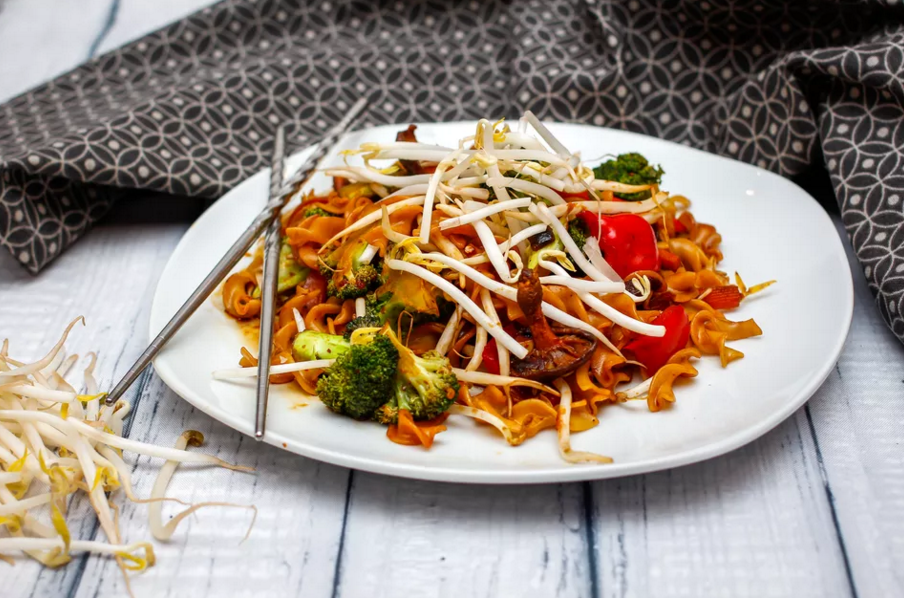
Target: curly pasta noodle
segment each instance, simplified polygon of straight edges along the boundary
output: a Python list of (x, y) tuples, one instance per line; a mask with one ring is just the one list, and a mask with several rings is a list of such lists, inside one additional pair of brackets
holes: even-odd
[(283, 304), (279, 310), (278, 315), (278, 322), (279, 326), (284, 326), (290, 322), (294, 322), (294, 310), (298, 310), (303, 317), (307, 315), (311, 308), (319, 304), (323, 301), (323, 294), (317, 289), (307, 289), (292, 297)]
[(688, 362), (692, 358), (700, 358), (700, 352), (692, 348), (687, 348), (675, 354), (666, 365), (659, 369), (653, 376), (647, 398), (648, 409), (652, 412), (660, 411), (667, 405), (675, 402), (675, 396), (673, 386), (678, 377), (695, 377), (699, 372)]
[(242, 271), (228, 277), (223, 288), (223, 300), (225, 308), (228, 314), (238, 319), (250, 319), (258, 316), (261, 308), (260, 299), (250, 294), (257, 285), (257, 280), (247, 271)]
[(341, 305), (335, 303), (333, 297), (326, 303), (320, 304), (313, 307), (309, 310), (308, 314), (304, 316), (305, 327), (320, 332), (329, 332), (328, 316), (335, 316), (341, 312)]
[(590, 373), (591, 363), (589, 362), (579, 367), (574, 374), (574, 380), (572, 386), (573, 399), (571, 417), (571, 431), (578, 432), (589, 429), (599, 424), (598, 416), (601, 404), (611, 401), (614, 397), (613, 391), (597, 385), (591, 377)]
[(704, 253), (702, 249), (692, 241), (686, 238), (673, 238), (668, 241), (669, 250), (673, 253), (678, 256), (685, 268), (694, 272), (698, 272), (712, 267), (713, 263), (712, 259)]
[(712, 225), (706, 224), (698, 223), (691, 235), (691, 240), (708, 256), (714, 258), (715, 262), (719, 262), (723, 259), (723, 255), (719, 247), (722, 240), (721, 236)]
[(320, 216), (311, 216), (302, 221), (297, 227), (292, 227), (285, 229), (289, 244), (293, 246), (300, 246), (308, 244), (312, 244), (319, 247), (345, 228), (343, 220), (339, 218)]
[(723, 369), (732, 361), (742, 358), (744, 354), (725, 345), (726, 341), (733, 340), (738, 340), (761, 335), (762, 331), (753, 320), (734, 322), (719, 316), (715, 310), (701, 310), (692, 318), (690, 325), (690, 337), (696, 347), (705, 354), (719, 355)]

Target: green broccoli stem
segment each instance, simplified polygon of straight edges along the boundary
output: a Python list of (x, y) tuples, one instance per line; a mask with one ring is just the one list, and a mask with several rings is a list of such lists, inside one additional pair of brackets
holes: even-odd
[(292, 351), (295, 361), (310, 361), (322, 359), (335, 359), (349, 350), (350, 342), (342, 336), (311, 330), (306, 330), (297, 334), (293, 342)]

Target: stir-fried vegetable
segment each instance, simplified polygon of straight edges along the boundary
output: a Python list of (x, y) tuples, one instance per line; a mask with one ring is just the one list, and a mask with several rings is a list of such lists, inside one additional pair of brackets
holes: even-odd
[(318, 394), (326, 406), (334, 412), (358, 419), (372, 419), (385, 424), (398, 424), (400, 411), (407, 411), (414, 420), (430, 420), (443, 414), (453, 402), (459, 390), (458, 381), (447, 358), (434, 352), (418, 356), (402, 343), (390, 328), (379, 331), (359, 329), (352, 337), (351, 344), (340, 336), (307, 332), (299, 334), (295, 343), (297, 358), (322, 358), (327, 351), (335, 354), (339, 348), (336, 361), (319, 380), (317, 387)]
[(664, 326), (666, 331), (662, 338), (640, 337), (628, 344), (625, 349), (633, 353), (636, 360), (643, 364), (649, 373), (656, 372), (678, 351), (686, 347), (690, 332), (690, 324), (684, 309), (680, 306), (670, 306), (654, 319), (652, 324)]
[(384, 284), (373, 293), (366, 297), (364, 313), (356, 317), (346, 324), (345, 333), (346, 338), (350, 338), (351, 334), (359, 328), (381, 327), (388, 323), (393, 329), (435, 321), (447, 316), (452, 304), (436, 296), (435, 292), (421, 279), (404, 272), (390, 271)]
[(565, 328), (552, 329), (542, 312), (542, 286), (535, 271), (529, 269), (522, 272), (518, 285), (517, 300), (524, 314), (530, 330), (530, 338), (534, 346), (533, 350), (523, 359), (515, 360), (512, 365), (513, 372), (520, 377), (539, 380), (551, 380), (567, 375), (589, 360), (597, 345), (596, 339), (584, 331)]
[(589, 236), (597, 240), (603, 256), (609, 264), (622, 279), (634, 272), (648, 270), (657, 270), (659, 266), (659, 258), (656, 238), (653, 229), (645, 219), (633, 214), (622, 214), (607, 216), (600, 216), (587, 210), (579, 213), (579, 219), (588, 232)]
[(293, 357), (298, 361), (310, 361), (326, 359), (335, 359), (349, 350), (350, 344), (347, 339), (342, 336), (311, 330), (305, 330), (296, 335), (292, 348)]
[(438, 417), (447, 411), (453, 402), (459, 391), (459, 383), (447, 358), (433, 351), (418, 356), (400, 342), (393, 332), (388, 330), (387, 335), (392, 341), (399, 353), (398, 371), (396, 372), (394, 393), (392, 399), (376, 411), (374, 418), (381, 423), (392, 424), (398, 423), (399, 412), (404, 410), (409, 412), (414, 420), (429, 420)]
[(299, 264), (293, 255), (291, 247), (284, 237), (280, 246), (279, 259), (277, 291), (283, 293), (292, 290), (298, 285), (304, 283), (310, 271), (309, 269)]
[(317, 393), (324, 405), (332, 411), (357, 419), (371, 419), (378, 408), (385, 404), (394, 391), (394, 381), (399, 359), (399, 352), (390, 338), (382, 334), (363, 335), (359, 343), (353, 341), (348, 351), (338, 356), (334, 365), (327, 369), (317, 382)]
[(368, 242), (358, 239), (351, 239), (334, 252), (322, 260), (321, 272), (328, 280), (327, 294), (342, 299), (361, 297), (372, 291), (382, 283), (380, 261), (369, 248)]
[[(661, 167), (651, 165), (645, 157), (638, 153), (628, 153), (619, 155), (616, 159), (605, 162), (594, 169), (596, 178), (608, 181), (615, 181), (630, 185), (652, 185), (661, 183), (661, 178), (665, 173)], [(651, 192), (647, 190), (634, 193), (619, 193), (620, 198), (630, 201), (642, 200), (651, 197)]]
[(567, 229), (570, 236), (578, 247), (583, 248), (591, 236), (590, 232), (590, 228), (586, 222), (580, 218), (575, 218), (570, 221)]
[(538, 267), (540, 261), (552, 258), (564, 263), (565, 267), (574, 271), (574, 267), (570, 260), (565, 257), (564, 246), (555, 233), (549, 230), (545, 230), (529, 238), (529, 246), (527, 268), (534, 269)]

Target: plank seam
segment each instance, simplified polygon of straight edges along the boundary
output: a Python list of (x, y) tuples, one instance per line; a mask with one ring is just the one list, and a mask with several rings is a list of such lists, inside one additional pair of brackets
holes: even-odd
[(810, 434), (813, 440), (818, 467), (827, 499), (835, 532), (840, 548), (850, 592), (853, 598), (858, 598), (858, 594), (853, 576), (846, 545), (839, 521), (834, 494), (831, 488), (811, 413), (809, 403), (804, 408)]
[(597, 551), (596, 547), (597, 543), (594, 512), (592, 487), (590, 482), (583, 482), (583, 499), (585, 538), (589, 571), (590, 590), (592, 598), (597, 598), (601, 595), (599, 585), (599, 577), (597, 563)]
[(341, 577), (342, 562), (347, 525), (350, 507), (351, 494), (353, 482), (354, 470), (349, 470), (348, 482), (347, 484), (344, 509), (339, 541), (333, 578), (331, 598), (336, 598), (340, 595)]
[(101, 45), (106, 38), (116, 22), (120, 6), (120, 0), (112, 0), (106, 19), (98, 35), (91, 44), (88, 55), (88, 59), (94, 58), (96, 55)]
[[(66, 595), (69, 598), (74, 598), (79, 589), (88, 561), (92, 554), (87, 552), (80, 556), (77, 568), (72, 582)], [(90, 540), (95, 540), (99, 529), (99, 521), (95, 515), (94, 520), (94, 524), (90, 536)]]

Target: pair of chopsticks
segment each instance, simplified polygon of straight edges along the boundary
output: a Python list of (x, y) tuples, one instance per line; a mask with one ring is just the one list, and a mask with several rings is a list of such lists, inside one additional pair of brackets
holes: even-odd
[(364, 110), (367, 104), (367, 98), (360, 98), (333, 128), (328, 131), (310, 157), (284, 183), (285, 143), (284, 125), (276, 131), (271, 169), (270, 199), (267, 204), (149, 345), (105, 399), (105, 405), (112, 406), (131, 385), (170, 339), (177, 332), (265, 231), (262, 297), (256, 414), (255, 419), (255, 439), (260, 440), (264, 437), (269, 390), (269, 376), (278, 269), (280, 220), (279, 215), (294, 192), (308, 180), (324, 157), (333, 150), (340, 138)]

